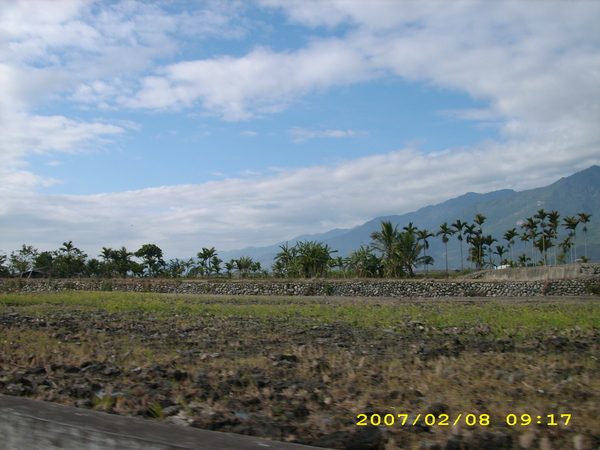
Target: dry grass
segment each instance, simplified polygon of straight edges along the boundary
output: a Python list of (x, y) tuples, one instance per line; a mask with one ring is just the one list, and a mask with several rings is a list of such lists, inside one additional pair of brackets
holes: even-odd
[[(66, 292), (58, 294), (0, 295), (2, 335), (0, 339), (0, 390), (8, 393), (20, 375), (31, 378), (34, 388), (22, 394), (42, 399), (125, 414), (142, 413), (148, 417), (220, 430), (264, 435), (281, 440), (312, 439), (338, 431), (355, 431), (358, 414), (445, 414), (453, 421), (460, 414), (490, 415), (490, 426), (438, 426), (424, 428), (395, 425), (382, 428), (388, 448), (418, 448), (425, 439), (443, 444), (451, 432), (467, 435), (489, 430), (509, 435), (524, 448), (541, 448), (549, 442), (554, 448), (571, 448), (578, 439), (584, 447), (600, 441), (600, 346), (600, 302), (594, 299), (499, 301), (427, 301), (408, 303), (390, 300), (239, 298), (195, 297), (142, 294)], [(505, 425), (508, 414), (539, 416), (572, 414), (570, 425)], [(120, 373), (86, 372), (83, 365), (94, 360)], [(79, 385), (95, 386), (92, 395), (76, 395)], [(25, 372), (40, 367), (46, 372), (40, 375)], [(243, 428), (254, 418), (263, 425)]]

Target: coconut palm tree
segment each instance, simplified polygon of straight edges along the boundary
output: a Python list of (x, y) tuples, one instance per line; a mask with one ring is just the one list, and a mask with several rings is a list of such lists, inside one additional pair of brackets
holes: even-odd
[(398, 276), (398, 267), (394, 252), (394, 245), (396, 244), (398, 237), (398, 225), (394, 226), (390, 221), (381, 221), (381, 231), (374, 231), (370, 236), (372, 240), (371, 247), (379, 251), (383, 254), (388, 276)]
[(445, 221), (444, 223), (440, 225), (440, 230), (435, 234), (438, 236), (442, 235), (442, 241), (445, 245), (445, 263), (446, 277), (450, 276), (449, 275), (448, 270), (448, 255), (447, 244), (449, 240), (449, 236), (453, 235), (454, 231), (449, 228), (448, 224)]
[(395, 252), (402, 267), (411, 278), (415, 276), (413, 268), (422, 263), (426, 260), (426, 257), (419, 256), (424, 246), (419, 244), (420, 239), (415, 232), (403, 231), (398, 234), (398, 239), (395, 246)]

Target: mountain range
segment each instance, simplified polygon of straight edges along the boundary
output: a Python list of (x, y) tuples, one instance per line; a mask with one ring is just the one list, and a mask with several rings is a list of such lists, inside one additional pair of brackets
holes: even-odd
[[(518, 192), (510, 189), (505, 189), (482, 194), (470, 192), (439, 204), (424, 207), (416, 211), (400, 215), (382, 216), (350, 229), (334, 229), (325, 233), (309, 235), (302, 235), (288, 241), (290, 248), (297, 242), (306, 240), (322, 242), (338, 252), (333, 255), (345, 257), (351, 252), (371, 243), (370, 233), (381, 230), (381, 221), (390, 221), (400, 229), (411, 222), (419, 229), (426, 229), (435, 235), (444, 221), (450, 225), (457, 220), (472, 223), (475, 214), (481, 214), (487, 218), (482, 227), (484, 235), (490, 234), (498, 240), (493, 244), (507, 247), (507, 243), (503, 238), (504, 232), (515, 227), (520, 235), (523, 231), (520, 227), (521, 221), (536, 214), (538, 210), (543, 209), (547, 212), (555, 210), (561, 214), (561, 220), (567, 216), (575, 216), (579, 213), (593, 214), (587, 226), (587, 252), (590, 259), (595, 262), (600, 261), (600, 166), (592, 166), (587, 169), (561, 179), (547, 186)], [(261, 263), (264, 268), (270, 268), (284, 241), (267, 247), (251, 247), (219, 253), (219, 257), (225, 261), (245, 255)], [(430, 248), (426, 252), (436, 260), (432, 269), (442, 269), (445, 265), (445, 249), (440, 237), (433, 237), (429, 239)], [(449, 267), (453, 269), (460, 268), (460, 249), (458, 240), (453, 235), (448, 244)], [(583, 256), (585, 251), (584, 244), (583, 223), (577, 227), (577, 242), (576, 253), (577, 257)], [(530, 254), (531, 243), (522, 242), (517, 238), (515, 245), (515, 258), (526, 251)], [(559, 229), (559, 240), (568, 235), (562, 225)], [(463, 242), (465, 257), (467, 244)], [(465, 261), (465, 268), (469, 264)]]

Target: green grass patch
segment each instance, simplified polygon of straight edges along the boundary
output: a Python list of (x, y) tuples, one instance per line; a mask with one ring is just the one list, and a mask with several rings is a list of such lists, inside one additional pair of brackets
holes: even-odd
[(196, 315), (209, 315), (219, 318), (236, 318), (276, 319), (285, 324), (298, 324), (331, 323), (339, 321), (347, 322), (355, 326), (374, 328), (399, 328), (418, 321), (423, 327), (456, 327), (465, 328), (486, 324), (492, 334), (499, 336), (513, 335), (520, 336), (557, 329), (561, 330), (578, 327), (583, 330), (600, 329), (600, 302), (593, 300), (564, 300), (482, 301), (460, 302), (444, 300), (419, 303), (381, 302), (375, 299), (345, 299), (341, 301), (331, 301), (324, 299), (261, 297), (206, 297), (145, 293), (96, 292), (66, 291), (54, 293), (17, 293), (0, 295), (0, 306), (7, 308), (26, 308), (30, 314), (42, 314), (49, 309), (53, 310), (74, 307), (80, 309), (99, 309), (114, 313), (143, 312), (158, 317), (181, 317), (182, 323), (192, 321)]

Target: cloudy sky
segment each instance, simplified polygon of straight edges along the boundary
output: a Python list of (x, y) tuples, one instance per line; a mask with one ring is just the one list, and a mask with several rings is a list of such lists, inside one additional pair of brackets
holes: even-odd
[(600, 162), (600, 1), (544, 2), (289, 0), (240, 1), (23, 1), (0, 1), (0, 250), (7, 254), (25, 244), (52, 251), (69, 240), (95, 258), (102, 246), (136, 249), (149, 242), (161, 246), (167, 258), (190, 258), (205, 246), (225, 250), (273, 244), (303, 234), (353, 227), (380, 215), (401, 214), (472, 191), (481, 193), (503, 188), (521, 190), (542, 186)]

